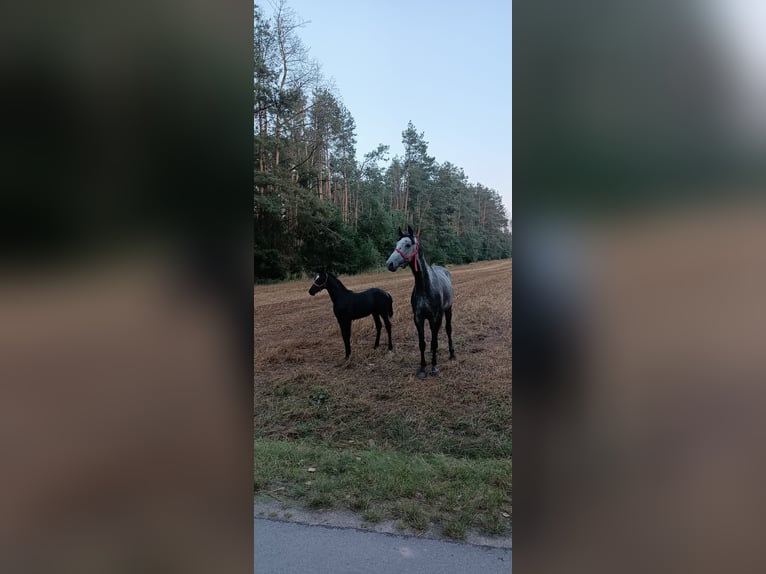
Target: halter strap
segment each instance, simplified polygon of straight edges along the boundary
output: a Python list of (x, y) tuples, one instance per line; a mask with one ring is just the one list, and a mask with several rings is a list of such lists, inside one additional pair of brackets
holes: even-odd
[(417, 239), (416, 244), (415, 250), (412, 254), (408, 256), (397, 247), (396, 246), (395, 251), (401, 255), (406, 261), (413, 259), (414, 263), (414, 269), (416, 273), (418, 270), (418, 264), (417, 255), (419, 248), (419, 239)]
[(329, 278), (329, 274), (326, 274), (325, 281), (322, 285), (318, 284), (314, 280), (313, 285), (319, 288), (321, 288), (325, 286)]

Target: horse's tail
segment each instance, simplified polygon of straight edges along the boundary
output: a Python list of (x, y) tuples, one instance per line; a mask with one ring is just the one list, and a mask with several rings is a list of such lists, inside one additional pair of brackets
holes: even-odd
[(389, 318), (393, 316), (393, 301), (392, 296), (388, 293), (386, 293), (388, 297), (389, 303), (388, 308), (388, 314)]

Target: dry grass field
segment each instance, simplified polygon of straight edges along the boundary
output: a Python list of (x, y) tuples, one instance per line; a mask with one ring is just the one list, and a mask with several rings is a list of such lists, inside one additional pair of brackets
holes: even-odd
[[(371, 317), (353, 322), (351, 362), (345, 366), (342, 338), (326, 290), (313, 297), (307, 293), (313, 279), (255, 287), (254, 295), (256, 490), (266, 491), (278, 485), (310, 507), (343, 507), (362, 512), (371, 520), (401, 516), (407, 525), (421, 531), (429, 521), (446, 521), (446, 534), (460, 538), (466, 527), (479, 526), (492, 533), (502, 533), (509, 527), (512, 439), (512, 329), (512, 261), (504, 260), (450, 267), (454, 283), (453, 338), (457, 359), (449, 362), (446, 335), (442, 326), (439, 339), (439, 376), (418, 380), (419, 348), (409, 300), (414, 282), (410, 269), (353, 276), (340, 276), (341, 281), (354, 292), (377, 286), (390, 292), (395, 302), (392, 323), (394, 352), (387, 352), (384, 328), (379, 348), (374, 349), (375, 328)], [(375, 490), (371, 473), (349, 472), (338, 457), (352, 452), (360, 456), (352, 458), (372, 468), (378, 455), (403, 469), (425, 465), (418, 477), (405, 469), (395, 487)], [(286, 449), (302, 453), (294, 462), (323, 459), (332, 469), (323, 477), (321, 468), (309, 479), (284, 467), (284, 460), (292, 460)], [(384, 465), (378, 469), (383, 474), (395, 474), (399, 471)], [(426, 329), (427, 359), (430, 365), (430, 332)], [(379, 492), (377, 502), (363, 493)], [(359, 483), (347, 479), (355, 473)]]
[[(358, 291), (375, 286), (388, 290), (394, 298), (394, 315), (392, 319), (394, 353), (386, 351), (384, 328), (380, 347), (373, 349), (375, 330), (371, 317), (352, 323), (352, 353), (350, 366), (343, 367), (343, 343), (328, 294), (324, 291), (313, 297), (307, 294), (311, 280), (255, 288), (254, 301), (255, 341), (255, 424), (258, 435), (273, 438), (319, 438), (343, 444), (349, 440), (370, 440), (399, 449), (479, 457), (511, 455), (511, 338), (512, 332), (511, 261), (505, 260), (451, 268), (455, 294), (453, 336), (457, 359), (449, 362), (446, 335), (442, 326), (439, 339), (439, 376), (418, 380), (415, 375), (419, 362), (418, 342), (409, 299), (414, 281), (410, 270), (344, 277), (339, 277), (350, 290)], [(316, 405), (312, 403), (332, 403), (332, 416), (316, 417)], [(430, 365), (430, 333), (426, 329), (427, 359)]]

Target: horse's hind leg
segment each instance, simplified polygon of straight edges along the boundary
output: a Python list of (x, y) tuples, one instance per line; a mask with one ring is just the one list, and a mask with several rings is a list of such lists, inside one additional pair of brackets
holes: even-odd
[(381, 331), (381, 322), (380, 318), (378, 314), (372, 314), (375, 323), (376, 331), (376, 337), (375, 341), (374, 348), (378, 348), (380, 339)]
[(455, 354), (452, 339), (452, 328), (451, 324), (452, 316), (452, 309), (450, 308), (444, 311), (446, 321), (445, 322), (445, 328), (448, 339), (449, 356), (450, 360), (455, 359)]
[(383, 320), (385, 325), (388, 337), (388, 349), (389, 351), (393, 350), (392, 342), (391, 327), (391, 323), (388, 317), (384, 314), (383, 316)]
[(431, 330), (431, 342), (432, 360), (431, 375), (435, 375), (438, 374), (437, 361), (438, 339), (438, 332), (440, 328), (442, 318), (440, 314), (431, 321), (430, 320)]

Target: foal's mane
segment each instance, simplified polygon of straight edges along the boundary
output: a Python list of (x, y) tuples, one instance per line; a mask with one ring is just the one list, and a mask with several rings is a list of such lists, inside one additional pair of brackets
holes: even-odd
[(350, 291), (340, 280), (334, 272), (329, 271), (325, 271), (325, 272), (328, 277), (332, 277), (341, 289), (345, 291)]

